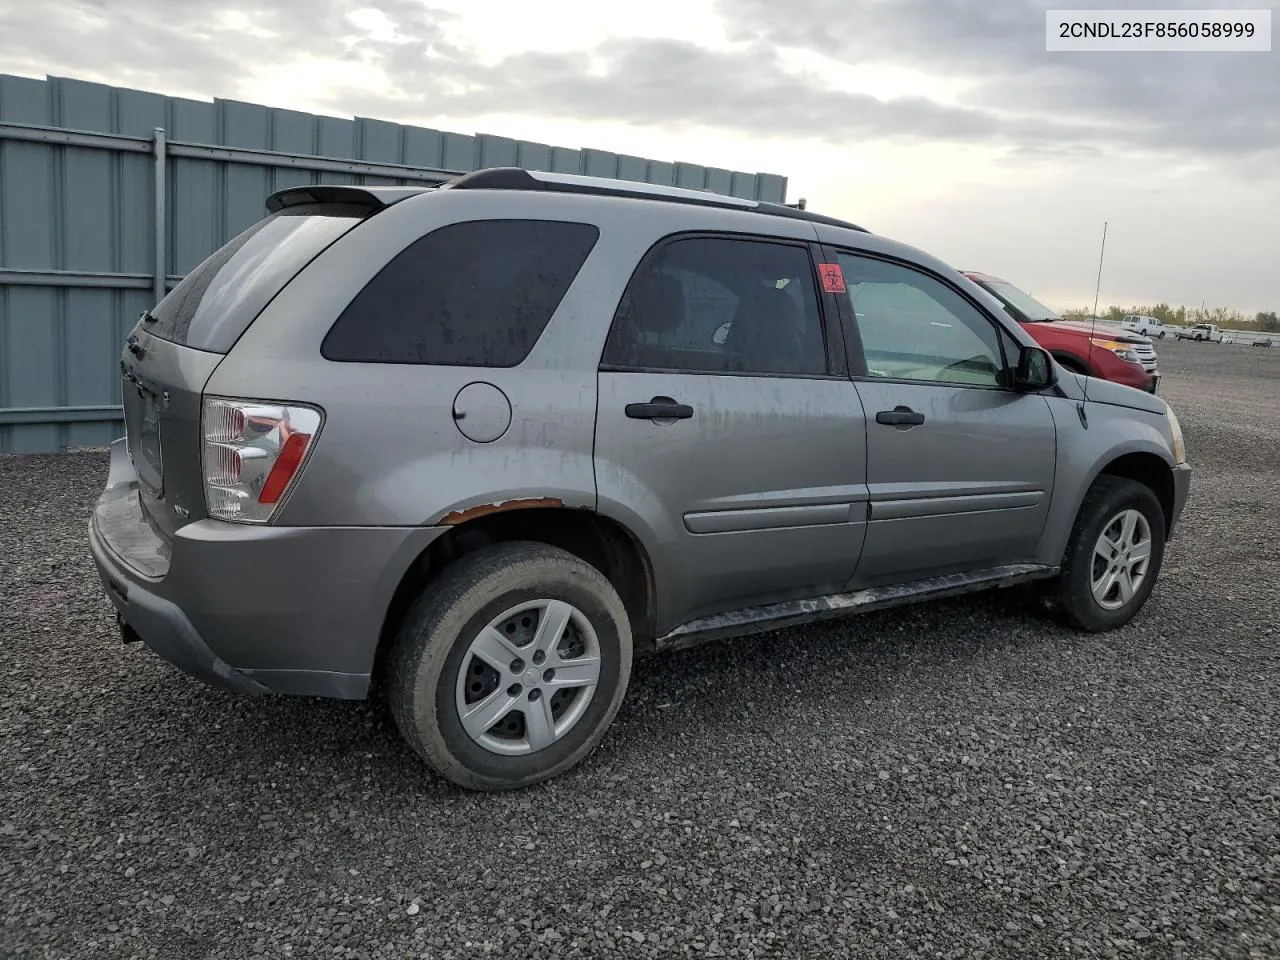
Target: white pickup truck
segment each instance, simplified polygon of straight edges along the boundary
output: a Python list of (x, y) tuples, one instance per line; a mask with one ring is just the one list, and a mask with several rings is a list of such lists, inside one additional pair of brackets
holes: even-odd
[(1197, 324), (1189, 328), (1177, 331), (1176, 340), (1187, 339), (1198, 341), (1214, 342), (1221, 343), (1222, 339), (1222, 333), (1219, 327), (1213, 324)]

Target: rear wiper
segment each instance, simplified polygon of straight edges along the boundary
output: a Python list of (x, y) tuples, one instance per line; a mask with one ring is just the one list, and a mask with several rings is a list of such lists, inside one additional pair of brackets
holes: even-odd
[(147, 323), (151, 323), (156, 322), (159, 318), (150, 311), (145, 309), (140, 316), (140, 322)]

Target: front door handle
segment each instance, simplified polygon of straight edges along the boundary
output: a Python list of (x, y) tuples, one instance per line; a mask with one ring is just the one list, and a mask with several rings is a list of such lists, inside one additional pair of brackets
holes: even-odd
[(630, 403), (625, 406), (625, 414), (628, 418), (637, 419), (688, 419), (693, 417), (693, 408), (686, 404), (679, 403), (670, 397), (656, 396), (646, 403)]
[(911, 426), (923, 424), (925, 420), (924, 414), (912, 410), (908, 407), (900, 405), (889, 411), (881, 411), (876, 414), (876, 420), (878, 424), (901, 426)]

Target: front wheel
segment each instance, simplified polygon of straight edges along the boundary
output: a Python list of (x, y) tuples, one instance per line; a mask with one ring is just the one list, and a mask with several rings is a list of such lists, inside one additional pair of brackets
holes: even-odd
[(408, 616), (389, 661), (389, 701), (399, 730), (414, 751), (437, 773), (467, 788), (487, 790), (521, 787), (555, 776), (573, 767), (597, 746), (614, 719), (628, 684), (632, 659), (632, 637), (628, 615), (614, 587), (599, 570), (572, 554), (544, 544), (520, 542), (492, 546), (463, 557), (431, 583)]
[(1110, 630), (1124, 625), (1140, 611), (1152, 591), (1162, 563), (1167, 526), (1161, 504), (1149, 487), (1125, 478), (1102, 476), (1094, 483), (1083, 501), (1065, 553), (1058, 592), (1064, 613), (1074, 626), (1092, 632)]

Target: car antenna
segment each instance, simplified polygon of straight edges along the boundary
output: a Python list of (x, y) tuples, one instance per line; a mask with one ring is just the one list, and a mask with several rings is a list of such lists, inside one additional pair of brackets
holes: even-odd
[[(1105, 244), (1108, 224), (1104, 221), (1096, 288), (1094, 304), (1090, 319), (1091, 328), (1087, 356), (1087, 364), (1091, 367), (1094, 336), (1096, 332), (1097, 311), (1100, 293), (1100, 287), (1103, 263), (1105, 255)], [(1082, 423), (1087, 430), (1087, 419), (1085, 407), (1088, 397), (1088, 385), (1090, 377), (1086, 372), (1084, 384), (1084, 398), (1078, 405), (1078, 412)]]

